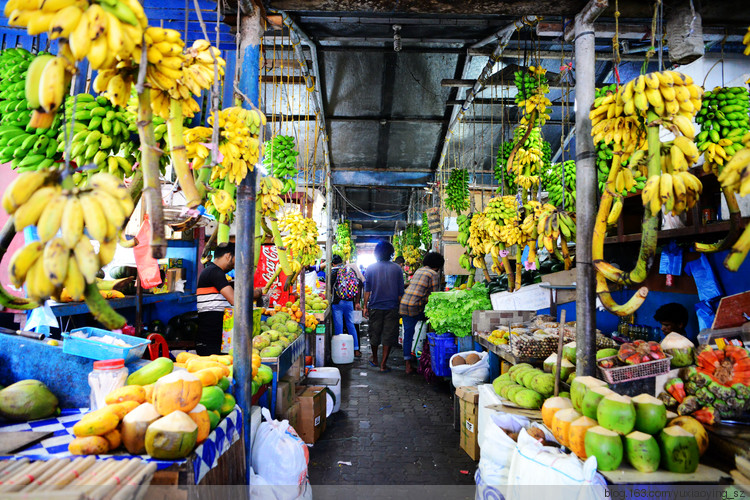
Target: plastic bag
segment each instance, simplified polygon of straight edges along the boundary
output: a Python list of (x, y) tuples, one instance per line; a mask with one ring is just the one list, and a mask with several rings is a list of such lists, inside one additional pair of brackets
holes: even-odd
[(265, 478), (255, 472), (251, 466), (249, 473), (250, 479), (250, 493), (249, 498), (255, 498), (267, 500), (297, 500), (301, 499), (308, 500), (312, 500), (312, 491), (310, 486), (307, 482), (304, 486), (290, 485), (283, 486), (270, 484)]
[(668, 245), (663, 248), (660, 259), (659, 273), (662, 274), (676, 276), (682, 274), (683, 251), (673, 240)]
[(482, 451), (479, 463), (479, 471), (486, 490), (489, 486), (504, 496), (508, 481), (508, 476), (514, 451), (517, 444), (506, 432), (518, 433), (531, 422), (528, 418), (501, 412), (493, 413), (483, 434), (481, 446)]
[(138, 244), (134, 249), (134, 254), (141, 286), (145, 289), (149, 289), (160, 285), (162, 281), (157, 260), (153, 258), (150, 244), (151, 238), (151, 224), (146, 214), (137, 235)]
[[(490, 374), (489, 362), (487, 356), (487, 352), (468, 351), (455, 354), (449, 359), (449, 365), (451, 368), (453, 387), (471, 386), (475, 386), (488, 381)], [(466, 364), (453, 366), (453, 359), (460, 355), (464, 358), (471, 353), (479, 355), (480, 360), (473, 364)]]
[(305, 493), (308, 482), (308, 467), (309, 455), (307, 446), (298, 436), (287, 420), (281, 421), (273, 420), (268, 409), (262, 408), (262, 415), (266, 421), (261, 424), (256, 432), (255, 440), (252, 444), (252, 461), (257, 473), (268, 484), (276, 486), (283, 486), (288, 485), (295, 486), (296, 489), (284, 488), (285, 496), (276, 498), (301, 498)]
[(695, 304), (696, 313), (700, 331), (712, 328), (716, 312), (720, 298), (713, 298), (715, 299), (702, 301)]
[(27, 312), (27, 321), (23, 328), (25, 331), (35, 331), (38, 333), (42, 333), (49, 334), (51, 327), (59, 328), (60, 326), (56, 317), (52, 311), (48, 301), (45, 301), (42, 307), (38, 307)]
[(693, 276), (697, 289), (699, 298), (702, 302), (723, 295), (722, 289), (717, 279), (705, 254), (701, 254), (698, 259), (690, 262), (685, 266), (686, 273)]

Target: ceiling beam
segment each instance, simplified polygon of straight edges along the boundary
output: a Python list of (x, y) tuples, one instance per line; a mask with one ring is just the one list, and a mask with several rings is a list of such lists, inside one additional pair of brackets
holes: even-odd
[[(450, 121), (443, 116), (434, 115), (432, 116), (419, 116), (397, 117), (373, 116), (326, 116), (327, 122), (348, 122), (352, 123), (365, 122), (378, 122), (384, 127), (394, 123), (410, 123), (443, 124)], [(275, 122), (282, 121), (286, 122), (293, 121), (315, 121), (316, 117), (312, 115), (269, 115), (266, 119), (270, 122)], [(503, 120), (499, 117), (470, 117), (462, 119), (461, 123), (492, 124), (501, 125)], [(546, 125), (560, 125), (562, 120), (547, 120)], [(572, 118), (567, 122), (572, 123)], [(516, 121), (512, 117), (510, 121)]]
[[(443, 79), (441, 82), (441, 86), (446, 87), (473, 87), (477, 80), (469, 79)], [(492, 82), (488, 82), (483, 85), (483, 88), (495, 87), (502, 88), (509, 88), (516, 87), (514, 86), (512, 79), (504, 83), (499, 81)], [(559, 89), (563, 88), (560, 83), (550, 82), (548, 87), (551, 89)]]
[[(533, 57), (535, 58), (550, 60), (560, 60), (564, 55), (558, 50), (541, 50), (533, 52)], [(521, 49), (513, 48), (506, 48), (501, 59), (525, 58), (529, 56), (529, 52)], [(476, 56), (487, 56), (491, 55), (492, 49), (485, 47), (479, 48), (469, 48), (467, 51), (469, 55)], [(621, 61), (632, 62), (642, 62), (644, 57), (637, 54), (633, 55), (621, 54)], [(596, 60), (612, 60), (612, 51), (596, 52)], [(566, 44), (565, 59), (572, 60), (573, 56), (572, 45)]]
[[(496, 99), (482, 98), (478, 98), (473, 101), (474, 106), (490, 105), (489, 106), (497, 105), (508, 106), (516, 106), (515, 98), (500, 98)], [(465, 100), (450, 99), (445, 103), (450, 106), (460, 106), (464, 104)], [(574, 105), (574, 101), (570, 101), (566, 103), (555, 101), (551, 103), (551, 107), (561, 107), (565, 104), (572, 107)]]
[[(618, 33), (619, 39), (624, 40), (649, 40), (651, 23), (627, 23), (619, 22)], [(742, 41), (745, 30), (731, 28), (727, 31), (724, 27), (719, 27), (703, 26), (703, 37), (705, 41), (721, 41), (727, 36), (726, 42), (733, 42)], [(536, 26), (537, 36), (558, 38), (564, 35), (564, 25), (560, 22), (541, 22)], [(598, 22), (594, 24), (595, 35), (597, 39), (605, 39), (610, 40), (614, 37), (616, 32), (614, 23)]]
[(331, 172), (333, 184), (337, 186), (362, 187), (380, 187), (385, 186), (398, 189), (413, 188), (415, 187), (420, 188), (433, 181), (433, 174), (430, 172), (425, 172), (403, 171), (397, 172), (389, 170), (353, 170), (335, 169)]

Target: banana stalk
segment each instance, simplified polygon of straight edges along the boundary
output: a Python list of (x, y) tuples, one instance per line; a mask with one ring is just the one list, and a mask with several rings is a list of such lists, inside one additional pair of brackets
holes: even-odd
[(153, 127), (150, 91), (149, 87), (143, 87), (138, 96), (138, 121), (137, 125), (142, 149), (141, 164), (144, 182), (143, 194), (146, 202), (146, 209), (151, 222), (152, 229), (150, 246), (152, 251), (152, 256), (156, 259), (163, 258), (166, 254), (167, 244), (165, 234), (161, 190), (159, 175), (159, 157), (161, 153), (156, 143)]
[(283, 243), (277, 220), (272, 217), (270, 226), (274, 241), (275, 247), (276, 245), (279, 259), (279, 263), (285, 275), (289, 276), (293, 273), (289, 261), (286, 249)]
[[(508, 290), (515, 290), (515, 278), (509, 257), (507, 255), (504, 257), (502, 257), (502, 262), (507, 276), (508, 282)], [(498, 243), (499, 250), (506, 250), (504, 243)], [(486, 271), (485, 273), (487, 276), (488, 274)]]
[(257, 268), (259, 262), (260, 254), (262, 250), (263, 232), (263, 222), (264, 220), (261, 211), (262, 204), (260, 198), (256, 196), (256, 204), (254, 245), (254, 252), (255, 262), (254, 267)]
[(596, 272), (597, 296), (607, 310), (616, 315), (621, 316), (627, 316), (633, 314), (643, 303), (648, 293), (648, 288), (644, 286), (639, 289), (625, 304), (621, 305), (615, 302), (611, 295), (605, 277), (600, 273)]
[(210, 183), (211, 173), (211, 168), (205, 166), (198, 169), (198, 173), (196, 183), (195, 181), (196, 187), (201, 199), (206, 199), (208, 191), (206, 186)]
[(514, 158), (517, 152), (523, 145), (526, 141), (530, 135), (532, 129), (535, 122), (537, 113), (536, 108), (530, 115), (528, 122), (527, 121), (526, 131), (524, 135), (520, 140), (516, 142), (513, 148), (510, 153), (506, 162), (506, 168), (510, 168), (513, 164)]
[(522, 252), (519, 244), (518, 246), (516, 262), (516, 275), (517, 279), (515, 279), (514, 287), (514, 291), (520, 290), (522, 282), (523, 263), (522, 260)]
[(141, 168), (137, 168), (134, 172), (133, 176), (128, 187), (128, 191), (133, 201), (135, 207), (142, 196), (143, 188), (143, 173)]
[(268, 293), (273, 285), (273, 284), (279, 276), (281, 272), (281, 266), (277, 266), (272, 276), (268, 281), (264, 287), (263, 290), (263, 295), (269, 294)]
[(229, 242), (230, 230), (230, 226), (227, 222), (227, 215), (221, 212), (220, 216), (217, 229), (217, 246)]
[(182, 105), (180, 101), (175, 99), (170, 99), (170, 109), (169, 118), (166, 125), (169, 138), (170, 152), (177, 179), (180, 186), (186, 199), (186, 205), (190, 208), (194, 208), (200, 204), (202, 199), (196, 187), (195, 180), (192, 172), (188, 166), (183, 134), (183, 116)]
[(100, 322), (106, 329), (114, 330), (122, 328), (126, 323), (126, 319), (115, 311), (102, 296), (99, 291), (96, 282), (86, 285), (84, 296), (85, 301), (88, 306), (89, 310), (96, 320)]
[(471, 288), (473, 286), (475, 278), (476, 270), (476, 268), (472, 266), (470, 270), (469, 269), (469, 273), (467, 281), (467, 288)]
[(741, 226), (741, 215), (737, 200), (735, 195), (731, 188), (725, 187), (721, 187), (726, 200), (730, 216), (730, 228), (728, 234), (721, 240), (717, 242), (709, 244), (697, 242), (695, 244), (696, 251), (704, 253), (712, 253), (725, 250), (735, 244), (740, 236)]

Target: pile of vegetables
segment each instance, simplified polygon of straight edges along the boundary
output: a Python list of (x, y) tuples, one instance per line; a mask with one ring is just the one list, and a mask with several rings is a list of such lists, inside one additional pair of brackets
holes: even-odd
[(491, 310), (492, 306), (488, 296), (487, 289), (483, 283), (478, 283), (471, 288), (446, 292), (436, 292), (431, 294), (425, 308), (425, 314), (437, 333), (451, 333), (458, 337), (463, 337), (471, 334), (472, 315), (475, 310)]

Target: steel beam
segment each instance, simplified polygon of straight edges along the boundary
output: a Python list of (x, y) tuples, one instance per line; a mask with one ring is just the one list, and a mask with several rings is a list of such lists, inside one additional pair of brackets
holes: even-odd
[(594, 101), (596, 72), (595, 51), (595, 32), (594, 21), (608, 6), (608, 0), (591, 0), (574, 20), (576, 73), (576, 104), (575, 108), (576, 164), (577, 176), (576, 189), (577, 241), (581, 243), (576, 246), (576, 267), (577, 271), (576, 312), (577, 375), (594, 375), (596, 370), (595, 358), (596, 350), (596, 331), (595, 314), (596, 310), (595, 283), (595, 271), (592, 261), (592, 242), (597, 206), (597, 193), (596, 154), (591, 134), (591, 122), (589, 118), (589, 111)]
[(421, 188), (427, 185), (428, 182), (433, 182), (434, 176), (433, 172), (413, 172), (409, 171), (393, 172), (389, 170), (375, 171), (377, 170), (339, 170), (337, 169), (332, 172), (333, 183), (337, 186), (362, 187), (369, 187), (388, 186), (396, 189), (401, 188)]

